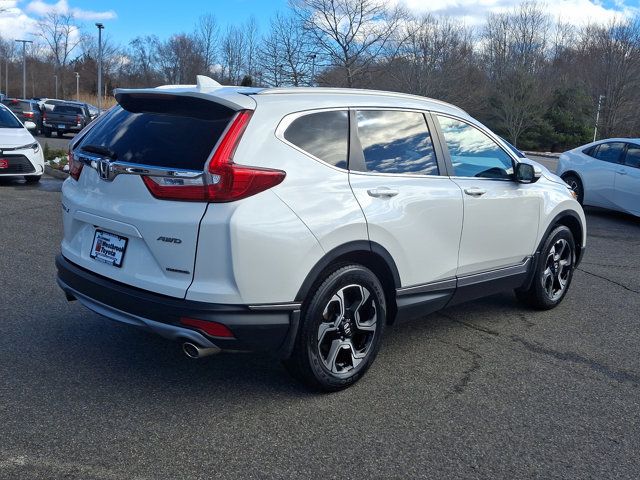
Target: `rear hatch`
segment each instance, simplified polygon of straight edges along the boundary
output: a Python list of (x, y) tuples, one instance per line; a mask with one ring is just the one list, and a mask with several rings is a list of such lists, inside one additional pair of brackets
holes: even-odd
[(45, 113), (43, 120), (47, 125), (50, 125), (54, 128), (65, 128), (75, 126), (80, 126), (82, 122), (82, 111), (81, 107), (70, 105), (55, 105), (52, 110)]
[[(205, 200), (196, 198), (178, 201), (167, 198), (156, 198), (145, 182), (152, 178), (160, 179), (168, 190), (174, 182), (187, 189), (189, 182), (200, 182), (205, 165), (237, 111), (255, 107), (254, 101), (243, 95), (230, 95), (231, 99), (196, 91), (164, 92), (153, 89), (124, 91), (117, 94), (119, 105), (102, 116), (79, 135), (72, 147), (72, 174), (78, 179), (68, 178), (63, 187), (64, 238), (62, 244), (62, 254), (69, 260), (98, 274), (129, 285), (167, 295), (184, 298), (193, 276), (199, 226), (208, 204)], [(149, 177), (157, 174), (171, 177)]]

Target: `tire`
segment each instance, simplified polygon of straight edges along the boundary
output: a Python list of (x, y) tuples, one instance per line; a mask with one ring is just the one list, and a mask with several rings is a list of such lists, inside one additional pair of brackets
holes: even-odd
[(43, 129), (45, 137), (50, 138), (52, 135), (52, 133), (50, 129), (46, 128)]
[(282, 363), (292, 376), (314, 390), (327, 391), (336, 391), (350, 386), (363, 376), (375, 359), (386, 324), (386, 301), (381, 283), (369, 269), (357, 264), (338, 265), (330, 270), (311, 291), (313, 295), (307, 305), (303, 307), (300, 326), (291, 356)]
[(516, 295), (519, 300), (529, 306), (541, 310), (546, 310), (554, 308), (562, 301), (570, 287), (574, 270), (576, 258), (575, 249), (575, 242), (571, 231), (565, 226), (561, 225), (557, 227), (550, 233), (545, 242), (537, 262), (530, 287), (526, 290), (516, 289)]
[(30, 184), (34, 184), (39, 182), (41, 178), (41, 175), (31, 175), (27, 176), (24, 176), (26, 183)]
[(563, 177), (563, 179), (572, 189), (576, 193), (577, 197), (577, 201), (582, 205), (583, 204), (584, 192), (583, 185), (580, 179), (576, 175), (572, 174), (569, 174)]

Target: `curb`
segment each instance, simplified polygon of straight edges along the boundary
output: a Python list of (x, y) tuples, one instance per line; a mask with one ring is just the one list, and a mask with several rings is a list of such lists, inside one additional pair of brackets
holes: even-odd
[(558, 159), (561, 154), (561, 153), (541, 152), (528, 151), (524, 151), (525, 154), (530, 155), (548, 158)]
[(69, 177), (69, 174), (60, 170), (56, 169), (53, 168), (46, 164), (44, 169), (45, 173), (55, 178), (61, 179), (63, 180)]

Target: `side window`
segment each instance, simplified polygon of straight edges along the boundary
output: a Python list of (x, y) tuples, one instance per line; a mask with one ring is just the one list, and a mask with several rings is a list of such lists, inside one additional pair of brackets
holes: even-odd
[(437, 116), (453, 164), (454, 176), (467, 177), (496, 178), (510, 178), (513, 173), (513, 162), (510, 156), (495, 142), (480, 130), (464, 122), (442, 116)]
[(636, 168), (640, 168), (640, 146), (635, 144), (628, 144), (625, 160), (625, 165), (630, 166)]
[(285, 139), (304, 151), (330, 164), (340, 168), (347, 168), (348, 138), (349, 130), (348, 111), (330, 111), (313, 113), (299, 117), (290, 124), (284, 134)]
[(597, 151), (598, 145), (596, 145), (583, 150), (583, 153), (594, 158), (595, 158), (595, 152)]
[(428, 175), (438, 175), (439, 171), (431, 137), (424, 115), (418, 112), (409, 112), (386, 110), (363, 110), (356, 113), (358, 134), (363, 150), (365, 166), (368, 172), (389, 173), (404, 173)]
[(620, 142), (607, 142), (599, 145), (597, 149), (593, 154), (594, 158), (607, 162), (612, 163), (621, 163), (621, 154), (624, 148), (624, 143)]

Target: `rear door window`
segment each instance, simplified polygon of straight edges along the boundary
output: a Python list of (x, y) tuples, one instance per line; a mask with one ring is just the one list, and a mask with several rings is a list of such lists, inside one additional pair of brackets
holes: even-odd
[(204, 166), (221, 136), (234, 114), (232, 110), (214, 103), (189, 97), (174, 100), (161, 98), (153, 100), (130, 101), (132, 112), (119, 105), (106, 113), (94, 127), (89, 130), (78, 146), (81, 150), (85, 147), (92, 146), (102, 147), (112, 151), (114, 160), (147, 165), (203, 171)]
[(287, 141), (309, 154), (331, 165), (341, 168), (347, 168), (349, 126), (348, 113), (345, 109), (338, 111), (327, 111), (312, 113), (297, 118), (289, 125), (284, 133), (284, 137)]
[(363, 110), (356, 113), (358, 135), (362, 148), (366, 170), (370, 172), (393, 174), (405, 174), (438, 175), (439, 172), (430, 132), (423, 114), (418, 112), (397, 111), (389, 110)]
[(621, 142), (609, 142), (598, 145), (592, 156), (597, 159), (603, 161), (610, 163), (621, 163), (622, 155), (623, 150), (625, 145)]

